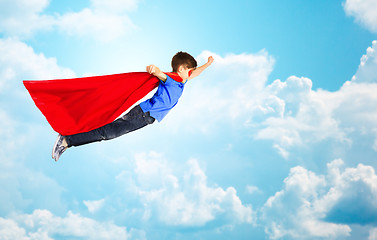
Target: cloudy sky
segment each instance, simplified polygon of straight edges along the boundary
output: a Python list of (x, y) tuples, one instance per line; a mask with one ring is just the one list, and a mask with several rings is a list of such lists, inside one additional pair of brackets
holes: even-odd
[[(298, 0), (193, 1), (107, 0), (0, 0), (0, 239), (153, 239), (377, 239), (377, 2), (373, 0), (304, 1)], [(22, 84), (22, 80), (39, 80), (109, 74), (143, 70), (152, 63), (169, 72), (171, 57), (180, 50), (190, 52), (202, 65), (211, 54), (216, 59), (211, 67), (187, 85), (179, 103), (163, 121), (114, 140), (69, 149), (56, 164), (51, 158), (51, 150), (57, 135), (36, 107)]]

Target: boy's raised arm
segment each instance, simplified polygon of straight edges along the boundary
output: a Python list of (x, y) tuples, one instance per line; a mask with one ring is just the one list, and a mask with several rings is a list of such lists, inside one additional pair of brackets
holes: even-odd
[(161, 80), (165, 82), (167, 79), (166, 74), (162, 72), (159, 68), (152, 64), (153, 65), (150, 65), (146, 67), (146, 71), (150, 74), (151, 74), (155, 76)]
[(190, 80), (200, 75), (205, 69), (211, 65), (214, 60), (215, 59), (211, 56), (209, 57), (208, 58), (208, 62), (203, 65), (193, 70), (189, 78), (187, 79)]

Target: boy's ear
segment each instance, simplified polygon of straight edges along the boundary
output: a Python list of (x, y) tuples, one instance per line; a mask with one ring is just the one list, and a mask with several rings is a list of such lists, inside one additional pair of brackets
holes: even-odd
[(187, 68), (183, 65), (180, 65), (178, 68), (178, 72), (181, 72), (185, 70)]

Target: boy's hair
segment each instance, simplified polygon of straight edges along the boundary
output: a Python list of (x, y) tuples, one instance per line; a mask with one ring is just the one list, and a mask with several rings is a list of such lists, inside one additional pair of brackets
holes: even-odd
[(189, 54), (185, 52), (180, 51), (173, 56), (171, 64), (173, 69), (173, 72), (177, 72), (179, 67), (179, 66), (184, 65), (184, 67), (189, 68), (196, 68), (197, 66), (197, 61)]

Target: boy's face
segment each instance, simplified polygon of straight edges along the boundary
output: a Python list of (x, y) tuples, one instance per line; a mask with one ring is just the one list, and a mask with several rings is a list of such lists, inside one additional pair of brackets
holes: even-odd
[(178, 68), (178, 72), (177, 72), (180, 77), (185, 80), (187, 80), (191, 74), (190, 73), (196, 68), (187, 68), (186, 66), (182, 65)]

